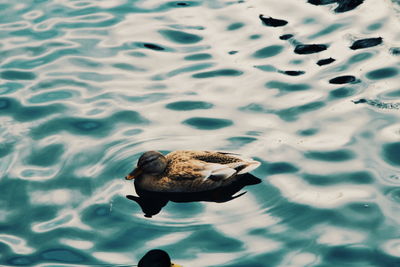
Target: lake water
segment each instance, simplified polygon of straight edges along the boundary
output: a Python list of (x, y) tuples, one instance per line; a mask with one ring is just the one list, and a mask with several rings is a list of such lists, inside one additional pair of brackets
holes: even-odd
[[(24, 1), (2, 0), (0, 7), (0, 266), (94, 266), (135, 265), (145, 252), (156, 247), (167, 250), (175, 262), (187, 267), (336, 266), (389, 267), (400, 266), (400, 22), (400, 6), (397, 0), (334, 1), (222, 0), (187, 1), (135, 0), (47, 0)], [(136, 193), (133, 184), (123, 178), (132, 169), (141, 153), (148, 150), (172, 151), (178, 149), (202, 149), (232, 151), (256, 158), (263, 164), (252, 173), (263, 182), (241, 189), (247, 193), (231, 201), (220, 203), (209, 202), (169, 203), (152, 218), (145, 217), (139, 205), (125, 197)]]

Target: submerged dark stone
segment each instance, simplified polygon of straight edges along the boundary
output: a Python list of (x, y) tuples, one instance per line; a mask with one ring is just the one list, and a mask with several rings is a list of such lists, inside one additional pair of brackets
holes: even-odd
[(391, 49), (390, 47), (390, 52), (391, 54), (396, 56), (400, 55), (400, 47), (392, 47)]
[(146, 48), (158, 51), (166, 50), (164, 48), (158, 45), (150, 43), (145, 43), (142, 45)]
[(308, 0), (308, 3), (315, 5), (325, 5), (334, 3), (338, 0)]
[(334, 84), (340, 84), (351, 83), (356, 81), (356, 78), (354, 76), (350, 75), (346, 75), (344, 76), (339, 76), (334, 78), (330, 80), (329, 79), (329, 83)]
[(338, 7), (335, 9), (333, 10), (337, 13), (342, 13), (353, 10), (354, 9), (360, 5), (365, 1), (363, 0), (338, 0), (337, 3), (338, 3)]
[(282, 40), (287, 40), (293, 37), (295, 35), (291, 34), (285, 34), (283, 35), (282, 35), (278, 38)]
[(376, 37), (378, 38), (368, 38), (355, 41), (350, 47), (350, 49), (354, 50), (366, 48), (372, 47), (377, 45), (381, 44), (383, 40), (381, 37)]
[(334, 59), (330, 57), (331, 58), (323, 59), (319, 60), (316, 64), (320, 66), (329, 64), (335, 61), (335, 59)]
[(284, 71), (281, 73), (291, 76), (297, 76), (305, 74), (305, 72), (303, 71)]
[(308, 3), (315, 5), (326, 5), (334, 3), (337, 3), (338, 5), (334, 10), (335, 13), (341, 13), (353, 10), (354, 9), (358, 6), (364, 2), (364, 0), (308, 0)]
[(367, 103), (367, 100), (362, 98), (361, 99), (353, 101), (354, 104)]
[(387, 102), (383, 102), (377, 99), (373, 100), (371, 100), (362, 98), (358, 100), (355, 100), (351, 101), (355, 104), (365, 103), (371, 106), (382, 109), (394, 109), (399, 110), (400, 108), (400, 103)]
[(200, 4), (194, 1), (171, 1), (173, 2), (168, 2), (165, 4), (169, 9), (169, 7), (176, 8), (181, 8), (197, 6)]
[(175, 4), (178, 6), (188, 6), (188, 3), (183, 2), (179, 2)]
[(328, 46), (323, 44), (302, 44), (296, 46), (294, 52), (297, 54), (308, 54), (317, 53), (326, 50)]
[(288, 22), (285, 20), (277, 19), (270, 17), (265, 17), (261, 14), (260, 13), (259, 17), (265, 26), (276, 27), (280, 27), (286, 25)]

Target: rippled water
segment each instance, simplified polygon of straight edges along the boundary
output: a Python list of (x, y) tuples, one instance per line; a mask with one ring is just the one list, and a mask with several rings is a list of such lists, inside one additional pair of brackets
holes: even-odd
[[(202, 1), (59, 0), (0, 1), (0, 202), (0, 265), (67, 266), (134, 264), (150, 248), (164, 248), (176, 262), (186, 266), (320, 266), (400, 266), (400, 108), (399, 65), (400, 43), (399, 2), (394, 0), (302, 1), (257, 0), (251, 1), (206, 0)], [(123, 180), (141, 153), (151, 149), (170, 151), (180, 149), (202, 149), (225, 150), (249, 155), (261, 161), (263, 165), (253, 172), (263, 182), (245, 188), (246, 194), (229, 202), (219, 203), (207, 202), (169, 203), (153, 218), (144, 217), (140, 206), (124, 197), (135, 193), (133, 185)], [(275, 27), (270, 26), (269, 16), (289, 23)]]

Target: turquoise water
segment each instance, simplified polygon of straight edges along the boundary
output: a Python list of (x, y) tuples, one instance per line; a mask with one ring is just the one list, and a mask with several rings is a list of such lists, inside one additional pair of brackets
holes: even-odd
[[(265, 0), (243, 1), (217, 0), (202, 1), (58, 0), (16, 1), (0, 1), (0, 266), (43, 266), (134, 265), (146, 251), (155, 248), (166, 249), (176, 262), (188, 267), (335, 266), (400, 266), (400, 125), (399, 2), (392, 0), (338, 1), (290, 1)], [(263, 163), (253, 174), (261, 179), (261, 183), (248, 186), (237, 193), (248, 192), (228, 202), (170, 202), (151, 218), (145, 217), (140, 205), (125, 197), (136, 193), (133, 184), (123, 179), (143, 151), (155, 149), (165, 152), (180, 149), (201, 149), (226, 150), (254, 157)], [(287, 25), (273, 26), (260, 20), (259, 15), (287, 21)]]

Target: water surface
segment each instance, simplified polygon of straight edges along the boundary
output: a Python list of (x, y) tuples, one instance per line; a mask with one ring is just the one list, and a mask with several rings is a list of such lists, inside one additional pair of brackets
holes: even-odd
[[(293, 266), (400, 266), (400, 168), (399, 1), (279, 1), (275, 0), (235, 1), (136, 1), (54, 0), (16, 1), (6, 0), (0, 4), (0, 226), (0, 266), (111, 266), (120, 264), (133, 265), (151, 248), (166, 249), (176, 262), (190, 267)], [(205, 202), (169, 203), (153, 218), (145, 217), (139, 205), (124, 196), (135, 195), (133, 184), (122, 179), (133, 167), (140, 154), (147, 150), (173, 151), (179, 149), (203, 149), (232, 151), (256, 158), (263, 164), (252, 173), (263, 181), (242, 189), (246, 194), (225, 203)], [(260, 16), (288, 22), (274, 27), (260, 20)]]

